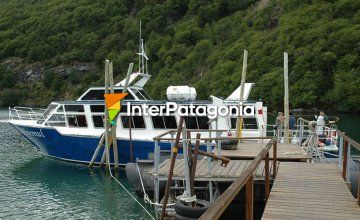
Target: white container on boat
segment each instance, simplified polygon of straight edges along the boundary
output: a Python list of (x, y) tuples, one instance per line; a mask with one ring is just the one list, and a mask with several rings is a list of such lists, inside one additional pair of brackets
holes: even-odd
[(169, 86), (166, 93), (167, 97), (169, 100), (182, 101), (194, 101), (196, 98), (197, 93), (195, 88), (187, 86)]

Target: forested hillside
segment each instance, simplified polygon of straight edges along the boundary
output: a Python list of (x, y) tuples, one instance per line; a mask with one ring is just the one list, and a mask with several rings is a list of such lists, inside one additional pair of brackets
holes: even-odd
[(248, 49), (249, 53), (247, 81), (257, 83), (251, 98), (264, 100), (272, 111), (282, 108), (283, 90), (283, 51), (289, 52), (290, 98), (291, 108), (304, 108), (309, 109), (314, 107), (349, 112), (360, 112), (360, 0), (215, 0), (211, 1), (199, 0), (102, 0), (0, 0), (0, 104), (4, 106), (20, 104), (44, 106), (52, 99), (71, 99), (82, 93), (89, 85), (103, 85), (103, 63), (106, 58), (113, 61), (117, 80), (124, 77), (129, 62), (137, 62), (137, 56), (139, 32), (139, 21), (142, 21), (143, 35), (150, 60), (149, 72), (153, 77), (147, 89), (154, 98), (164, 98), (167, 86), (172, 85), (187, 84), (197, 88), (198, 98), (207, 98), (210, 94), (225, 97), (239, 85), (241, 74), (243, 49)]

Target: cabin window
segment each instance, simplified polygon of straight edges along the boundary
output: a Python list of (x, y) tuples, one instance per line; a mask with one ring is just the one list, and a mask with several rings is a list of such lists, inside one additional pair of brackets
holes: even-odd
[(153, 127), (156, 129), (176, 129), (177, 127), (175, 116), (154, 116), (152, 117)]
[(164, 121), (162, 116), (154, 116), (152, 117), (153, 127), (156, 129), (164, 129), (165, 127)]
[(58, 105), (54, 104), (50, 104), (43, 114), (46, 119), (49, 115)]
[[(145, 122), (143, 116), (132, 116), (131, 125), (132, 128), (145, 128)], [(129, 122), (131, 117), (129, 116), (121, 116), (121, 120), (122, 122), (123, 128), (129, 128)]]
[(168, 129), (175, 129), (177, 128), (177, 124), (176, 121), (175, 116), (164, 116), (163, 119), (164, 117), (165, 127)]
[(186, 117), (184, 118), (185, 120), (186, 128), (189, 129), (198, 129), (198, 127), (196, 117)]
[(64, 115), (62, 114), (53, 114), (49, 119), (46, 124), (46, 125), (53, 126), (59, 126), (64, 127), (66, 126), (65, 119)]
[(84, 106), (82, 105), (65, 105), (65, 111), (68, 112), (84, 112)]
[(208, 117), (204, 116), (200, 116), (196, 117), (192, 116), (193, 117), (187, 117), (183, 118), (185, 119), (186, 128), (189, 129), (208, 129), (209, 127), (208, 121), (209, 121)]
[(95, 128), (104, 128), (104, 126), (103, 117), (105, 116), (101, 115), (94, 115), (96, 116), (92, 116), (93, 122)]
[[(257, 119), (255, 118), (243, 118), (243, 129), (258, 129)], [(237, 118), (238, 117), (232, 117), (231, 120), (231, 128), (234, 129), (236, 128)]]
[[(94, 89), (93, 90), (89, 90), (81, 99), (82, 100), (104, 100), (105, 89)], [(129, 94), (125, 97), (125, 100), (134, 100), (134, 98), (131, 93), (127, 93)], [(121, 93), (122, 91), (122, 89), (115, 89), (114, 92), (117, 93)]]
[(152, 98), (143, 90), (138, 90), (140, 94), (148, 100), (152, 100)]
[(63, 113), (64, 109), (63, 111), (63, 106), (61, 105), (57, 110), (57, 112), (59, 112)]
[(92, 105), (90, 106), (91, 112), (98, 112), (103, 113), (105, 110), (105, 106), (103, 105)]
[(198, 125), (199, 129), (209, 129), (209, 126), (208, 121), (209, 121), (208, 117), (204, 116), (199, 116), (198, 118), (197, 116)]
[(87, 127), (87, 123), (85, 115), (67, 115), (67, 119), (69, 127)]
[(140, 90), (135, 89), (131, 89), (132, 91), (139, 99), (143, 100), (147, 99), (138, 91)]

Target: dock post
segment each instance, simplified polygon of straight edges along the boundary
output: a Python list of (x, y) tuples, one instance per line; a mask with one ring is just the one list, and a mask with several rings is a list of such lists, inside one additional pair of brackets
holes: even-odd
[(284, 139), (286, 144), (289, 144), (289, 93), (288, 70), (288, 53), (284, 52), (284, 85), (285, 89), (284, 104), (284, 113), (285, 117), (284, 124)]
[(265, 156), (265, 203), (266, 203), (269, 197), (270, 191), (270, 181), (269, 164), (269, 152), (267, 152), (267, 154)]
[[(239, 105), (239, 109), (241, 108), (243, 103), (245, 83), (247, 67), (247, 62), (248, 52), (245, 48), (244, 52), (243, 59), (242, 73), (240, 89)], [(239, 113), (236, 126), (236, 137), (241, 139), (243, 120), (243, 118), (240, 111), (239, 112)], [(240, 142), (240, 139), (238, 139), (238, 142)]]
[(246, 220), (252, 220), (253, 218), (253, 176), (251, 176), (248, 180), (246, 184), (246, 210), (245, 212), (246, 216)]
[[(105, 117), (104, 122), (105, 126), (105, 155), (106, 167), (109, 168), (110, 166), (110, 149), (109, 131), (108, 114), (108, 110), (105, 106)], [(109, 94), (109, 68), (110, 64), (109, 60), (106, 60), (105, 63), (105, 94)], [(108, 168), (107, 170), (109, 170)]]
[(190, 174), (191, 180), (190, 179), (191, 187), (191, 191), (192, 196), (195, 195), (194, 185), (194, 181), (196, 170), (198, 155), (201, 134), (199, 133), (197, 133), (196, 138), (194, 149), (194, 151), (192, 161), (192, 165)]
[[(212, 203), (214, 201), (213, 196), (213, 190), (212, 181), (209, 181), (209, 190), (210, 202)], [(209, 157), (207, 157), (208, 167), (208, 173), (210, 176), (211, 172), (211, 158)], [(211, 153), (211, 145), (210, 141), (207, 141), (207, 153)]]
[[(114, 165), (115, 169), (117, 169), (119, 168), (118, 151), (116, 131), (116, 126), (112, 125), (114, 126), (111, 126), (111, 131), (112, 143), (114, 158)], [(110, 93), (113, 94), (114, 94), (114, 90), (113, 73), (113, 64), (112, 61), (109, 65), (109, 79)]]
[(273, 144), (273, 178), (276, 178), (277, 172), (277, 140), (275, 140)]
[(342, 171), (342, 176), (345, 181), (346, 181), (347, 176), (348, 156), (348, 141), (346, 140), (344, 140), (343, 150), (343, 154)]
[[(154, 161), (155, 173), (156, 175), (154, 179), (155, 189), (154, 195), (156, 204), (159, 204), (160, 201), (159, 196), (160, 198), (159, 191), (159, 182), (158, 178), (159, 166), (159, 160), (158, 156), (159, 148), (159, 141), (157, 140), (155, 140), (154, 153)], [(159, 215), (158, 217), (157, 207), (159, 206), (155, 205), (155, 213), (158, 220)]]
[(191, 192), (190, 183), (190, 177), (189, 160), (189, 151), (188, 147), (187, 142), (186, 128), (184, 126), (182, 129), (182, 134), (183, 150), (184, 166), (185, 184), (186, 182), (185, 186), (186, 190), (185, 191), (187, 196), (190, 197)]
[(182, 129), (184, 121), (184, 117), (182, 116), (181, 115), (177, 129), (177, 131), (175, 143), (173, 150), (173, 153), (171, 159), (168, 177), (164, 194), (162, 208), (161, 213), (160, 220), (163, 220), (165, 216), (166, 212), (166, 207), (168, 200), (172, 179), (174, 169), (176, 160), (176, 157), (178, 153), (178, 147)]

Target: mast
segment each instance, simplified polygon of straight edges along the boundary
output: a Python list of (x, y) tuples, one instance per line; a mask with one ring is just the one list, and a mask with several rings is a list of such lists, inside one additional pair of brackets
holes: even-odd
[(141, 19), (140, 21), (139, 36), (139, 54), (138, 52), (139, 56), (139, 63), (138, 61), (139, 65), (139, 72), (138, 70), (139, 74), (141, 70), (141, 56), (140, 58), (141, 54), (140, 56), (141, 52)]

